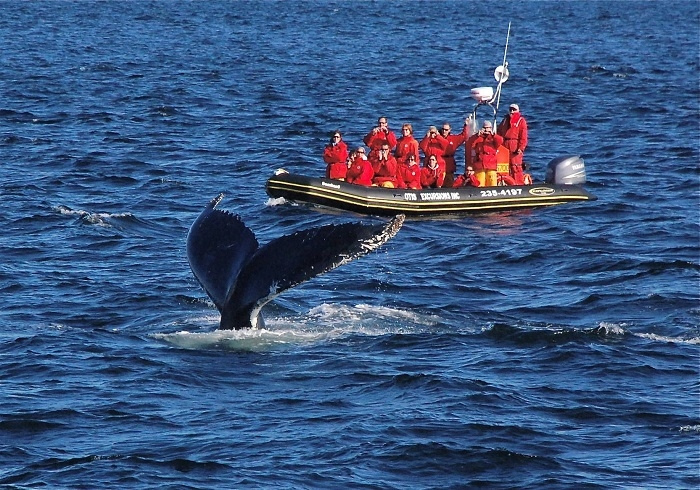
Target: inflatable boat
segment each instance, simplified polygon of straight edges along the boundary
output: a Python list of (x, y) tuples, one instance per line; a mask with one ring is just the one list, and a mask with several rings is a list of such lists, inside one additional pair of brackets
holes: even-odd
[(556, 158), (549, 163), (545, 182), (519, 186), (441, 188), (416, 190), (361, 186), (336, 180), (292, 174), (280, 168), (266, 183), (267, 194), (273, 198), (283, 198), (287, 201), (326, 207), (362, 214), (382, 216), (401, 214), (416, 216), (501, 211), (542, 207), (574, 202), (591, 201), (597, 199), (580, 185), (585, 182), (585, 164), (579, 156), (572, 155)]
[[(468, 187), (427, 189), (417, 190), (374, 187), (350, 184), (343, 181), (292, 174), (281, 168), (267, 182), (266, 189), (269, 196), (297, 203), (303, 203), (369, 215), (390, 215), (403, 214), (416, 216), (514, 210), (550, 206), (572, 202), (591, 201), (597, 199), (582, 187), (586, 180), (585, 164), (579, 155), (566, 155), (554, 159), (548, 163), (545, 182), (528, 185), (508, 185), (493, 187)], [(498, 84), (495, 91), (492, 87), (478, 87), (471, 90), (471, 97), (476, 100), (476, 106), (467, 120), (470, 134), (474, 134), (478, 125), (478, 111), (489, 111), (493, 127), (497, 127), (497, 116), (503, 84), (509, 79), (509, 72), (506, 57), (510, 28), (509, 24), (503, 63), (494, 70), (494, 77)], [(507, 148), (500, 146), (497, 152), (499, 175), (509, 176), (509, 156)]]

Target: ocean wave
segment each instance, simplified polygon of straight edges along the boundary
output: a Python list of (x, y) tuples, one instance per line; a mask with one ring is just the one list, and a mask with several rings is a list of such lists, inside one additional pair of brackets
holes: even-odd
[(11, 433), (15, 434), (20, 433), (37, 433), (44, 432), (60, 428), (65, 426), (65, 424), (37, 419), (27, 418), (15, 418), (11, 420), (4, 420), (0, 421), (0, 433)]
[(533, 327), (535, 328), (520, 327), (501, 323), (497, 323), (484, 329), (485, 335), (499, 341), (510, 341), (519, 344), (528, 344), (549, 343), (562, 344), (572, 342), (588, 342), (593, 339), (619, 338), (629, 334), (622, 324), (616, 324), (602, 323), (596, 327), (585, 329), (579, 329), (563, 326)]
[(537, 327), (531, 328), (498, 323), (484, 329), (484, 334), (498, 340), (505, 340), (527, 344), (544, 342), (549, 343), (587, 342), (593, 339), (608, 339), (623, 338), (628, 336), (641, 338), (656, 342), (662, 342), (693, 345), (700, 345), (700, 337), (695, 336), (685, 337), (675, 337), (653, 333), (637, 332), (630, 329), (630, 325), (624, 322), (620, 323), (601, 322), (597, 327), (580, 329), (563, 326), (549, 326), (545, 328)]

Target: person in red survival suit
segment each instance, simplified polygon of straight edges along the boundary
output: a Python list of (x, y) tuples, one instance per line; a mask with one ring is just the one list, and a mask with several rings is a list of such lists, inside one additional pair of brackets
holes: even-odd
[(466, 139), (467, 139), (469, 119), (467, 119), (461, 133), (457, 134), (451, 134), (451, 128), (449, 123), (445, 122), (440, 130), (441, 135), (447, 140), (448, 144), (444, 151), (443, 156), (445, 163), (445, 169), (446, 173), (445, 182), (445, 187), (451, 187), (454, 180), (454, 175), (456, 172), (456, 167), (455, 154), (459, 146), (465, 143)]
[(394, 188), (398, 188), (398, 181), (396, 176), (398, 164), (395, 158), (390, 151), (390, 146), (388, 142), (384, 142), (377, 152), (372, 152), (370, 159), (374, 173), (373, 184), (381, 187)]
[(518, 104), (511, 104), (509, 107), (509, 115), (505, 116), (497, 128), (497, 134), (504, 138), (504, 146), (510, 151), (510, 174), (518, 186), (524, 184), (523, 163), (523, 155), (528, 143), (528, 133), (527, 122), (520, 112)]
[(436, 155), (433, 154), (428, 157), (427, 162), (427, 166), (423, 167), (421, 171), (421, 186), (424, 188), (433, 188), (442, 187), (444, 183), (445, 172), (439, 165)]
[(342, 134), (338, 131), (334, 131), (331, 136), (331, 139), (328, 145), (324, 148), (323, 158), (327, 165), (326, 172), (326, 178), (337, 180), (345, 180), (348, 167), (347, 165), (348, 155), (347, 145), (342, 139)]
[(479, 181), (476, 177), (473, 166), (467, 166), (465, 174), (460, 175), (454, 180), (453, 188), (466, 187), (479, 187), (480, 185)]
[(378, 125), (371, 130), (363, 139), (364, 143), (370, 148), (370, 152), (368, 158), (371, 158), (373, 153), (377, 153), (384, 142), (388, 143), (391, 149), (395, 148), (397, 143), (397, 139), (393, 131), (390, 130), (388, 126), (388, 119), (384, 116), (378, 117)]
[(503, 144), (503, 138), (499, 135), (492, 133), (492, 123), (489, 121), (485, 121), (476, 138), (470, 143), (473, 150), (473, 159), (472, 164), (481, 186), (497, 186), (497, 151), (499, 146)]
[(394, 155), (399, 164), (407, 164), (407, 160), (409, 155), (413, 154), (417, 162), (420, 160), (419, 147), (418, 141), (414, 138), (412, 125), (408, 123), (402, 124), (402, 136), (397, 141), (396, 147)]
[(346, 176), (346, 182), (354, 184), (368, 186), (372, 186), (372, 181), (374, 174), (371, 163), (367, 160), (364, 147), (359, 147), (358, 149), (352, 152), (348, 160), (348, 166)]
[(443, 156), (448, 144), (448, 140), (438, 133), (436, 126), (430, 126), (429, 130), (419, 144), (420, 148), (423, 152), (425, 157), (425, 167), (429, 162), (430, 156), (434, 155), (443, 173), (445, 172), (445, 161)]
[(417, 189), (421, 189), (421, 170), (415, 154), (412, 153), (408, 155), (406, 162), (398, 162), (397, 178), (400, 188)]

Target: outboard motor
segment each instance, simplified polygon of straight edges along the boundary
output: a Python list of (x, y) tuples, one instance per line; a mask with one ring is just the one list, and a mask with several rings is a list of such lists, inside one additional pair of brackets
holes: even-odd
[(545, 182), (549, 184), (584, 184), (586, 181), (585, 165), (583, 159), (577, 155), (569, 155), (556, 158), (549, 162), (546, 173)]

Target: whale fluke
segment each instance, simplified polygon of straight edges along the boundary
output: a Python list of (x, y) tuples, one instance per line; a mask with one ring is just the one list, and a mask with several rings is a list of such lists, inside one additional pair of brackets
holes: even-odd
[(221, 314), (219, 329), (255, 328), (263, 325), (260, 312), (264, 305), (284, 291), (301, 283), (360, 257), (376, 249), (394, 236), (403, 225), (404, 215), (400, 215), (383, 224), (368, 225), (356, 222), (310, 228), (277, 238), (260, 247), (254, 234), (243, 222), (239, 216), (216, 208), (223, 198), (222, 193), (210, 202), (192, 225), (187, 236), (187, 256), (193, 273)]

